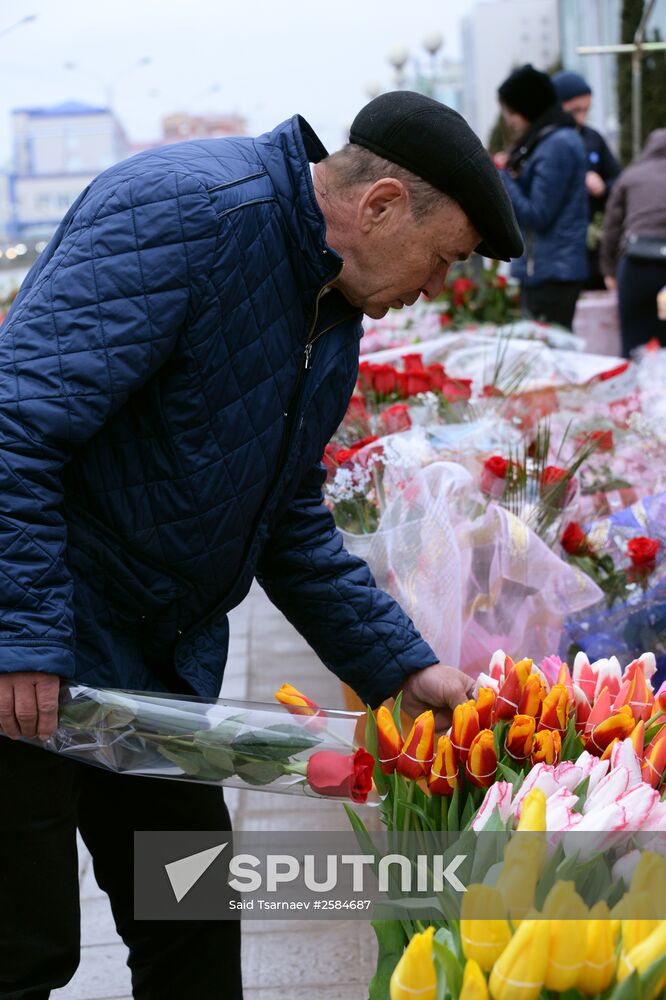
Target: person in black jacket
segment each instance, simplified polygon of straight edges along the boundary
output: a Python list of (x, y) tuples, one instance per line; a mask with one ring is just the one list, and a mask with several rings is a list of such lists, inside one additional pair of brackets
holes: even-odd
[(586, 186), (589, 198), (589, 219), (594, 228), (588, 235), (588, 264), (589, 274), (586, 288), (591, 289), (601, 289), (605, 287), (599, 264), (599, 245), (601, 225), (608, 197), (621, 168), (616, 158), (601, 134), (586, 123), (592, 100), (592, 91), (585, 78), (575, 72), (563, 71), (553, 75), (552, 80), (563, 109), (574, 117), (586, 149), (588, 165), (586, 176)]

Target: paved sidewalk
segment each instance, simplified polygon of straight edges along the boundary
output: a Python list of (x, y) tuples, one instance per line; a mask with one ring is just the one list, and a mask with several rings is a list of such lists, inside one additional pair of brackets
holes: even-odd
[[(356, 921), (247, 921), (243, 925), (243, 963), (246, 1000), (365, 1000), (375, 961), (374, 935), (368, 923)], [(231, 616), (230, 652), (222, 693), (230, 698), (270, 701), (274, 691), (284, 680), (295, 684), (324, 706), (342, 707), (339, 682), (319, 662), (307, 645), (265, 598), (260, 588), (254, 588), (244, 603)], [(56, 1000), (131, 1000), (131, 986), (126, 961), (127, 950), (115, 932), (107, 896), (95, 885), (90, 857), (81, 844), (80, 867), (82, 921), (82, 955), (80, 968), (68, 986), (50, 994)], [(228, 790), (226, 795), (236, 830), (349, 829), (342, 805), (286, 795)], [(224, 969), (220, 967), (221, 997), (223, 993)]]

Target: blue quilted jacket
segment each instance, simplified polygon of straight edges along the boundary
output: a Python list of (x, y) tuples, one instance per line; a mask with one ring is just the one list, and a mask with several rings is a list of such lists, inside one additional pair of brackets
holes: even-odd
[(297, 116), (263, 137), (186, 142), (135, 156), (102, 174), (82, 193), (28, 277), (0, 333), (0, 671), (43, 670), (95, 685), (218, 695), (227, 653), (227, 612), (244, 598), (255, 574), (270, 597), (330, 667), (372, 705), (389, 695), (407, 674), (437, 659), (394, 600), (377, 588), (366, 564), (346, 552), (322, 499), (324, 447), (343, 417), (357, 374), (360, 316), (336, 290), (321, 294), (342, 268), (341, 258), (326, 244), (324, 220), (314, 197), (309, 162), (327, 155), (307, 123)]
[(523, 256), (511, 263), (511, 274), (528, 287), (550, 282), (582, 282), (587, 278), (588, 270), (587, 256), (588, 198), (585, 185), (585, 176), (587, 168), (586, 154), (582, 139), (574, 128), (561, 127), (554, 130), (540, 142), (526, 160), (517, 181), (503, 170), (501, 175), (510, 197), (524, 239), (525, 249)]

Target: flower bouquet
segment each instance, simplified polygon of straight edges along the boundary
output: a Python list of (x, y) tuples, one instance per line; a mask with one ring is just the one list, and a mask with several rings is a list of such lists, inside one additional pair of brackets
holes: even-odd
[(29, 741), (53, 752), (120, 773), (211, 783), (235, 787), (348, 799), (357, 803), (365, 803), (372, 789), (373, 759), (355, 738), (363, 714), (319, 709), (288, 685), (283, 685), (276, 696), (282, 704), (272, 705), (101, 689), (74, 684), (62, 687), (57, 731), (45, 742)]

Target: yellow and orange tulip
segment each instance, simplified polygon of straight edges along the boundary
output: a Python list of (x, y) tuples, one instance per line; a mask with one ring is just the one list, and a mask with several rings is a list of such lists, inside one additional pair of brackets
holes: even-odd
[(635, 725), (631, 709), (628, 704), (614, 714), (595, 725), (585, 738), (586, 749), (597, 756), (601, 756), (610, 744), (615, 740), (623, 740), (630, 737)]
[(479, 725), (481, 729), (490, 728), (492, 723), (494, 708), (496, 701), (497, 695), (494, 689), (490, 687), (480, 687), (478, 693), (477, 698), (475, 703), (479, 721)]
[(514, 759), (520, 761), (526, 760), (532, 752), (536, 727), (536, 720), (531, 714), (518, 714), (513, 719), (507, 733), (505, 743), (505, 750)]
[(558, 730), (543, 730), (536, 733), (533, 747), (531, 755), (531, 760), (532, 766), (542, 762), (551, 765), (558, 765), (561, 754), (562, 741), (561, 736)]
[(480, 728), (478, 713), (474, 701), (470, 700), (455, 707), (453, 712), (451, 732), (451, 740), (459, 761), (464, 765), (467, 761), (470, 747)]
[(405, 777), (415, 780), (428, 775), (433, 762), (434, 738), (434, 716), (432, 710), (427, 710), (416, 718), (408, 737), (403, 746), (397, 761), (396, 770)]
[(654, 788), (658, 788), (662, 780), (666, 766), (666, 731), (662, 729), (658, 735), (648, 746), (645, 750), (641, 770), (642, 780)]
[(500, 687), (495, 705), (494, 720), (510, 720), (517, 713), (523, 690), (531, 673), (533, 661), (529, 659), (524, 659), (512, 665), (508, 671), (504, 681)]
[(497, 757), (494, 745), (494, 736), (491, 730), (486, 729), (479, 732), (473, 739), (466, 764), (466, 774), (470, 781), (478, 787), (487, 788), (494, 782), (497, 768)]
[(569, 700), (566, 685), (554, 684), (543, 701), (541, 715), (538, 726), (538, 730), (558, 730), (562, 735), (566, 732)]
[(451, 796), (458, 783), (458, 763), (451, 739), (448, 735), (441, 735), (438, 740), (435, 757), (428, 778), (428, 785), (431, 793), (436, 795)]
[(382, 772), (386, 774), (392, 774), (395, 770), (403, 743), (401, 735), (397, 727), (392, 714), (386, 706), (381, 706), (378, 710), (376, 715), (377, 735), (377, 748), (378, 758)]
[(546, 687), (541, 677), (537, 674), (530, 674), (525, 683), (518, 706), (518, 714), (525, 715), (530, 715), (536, 719), (540, 716), (542, 708), (542, 704), (546, 695)]

